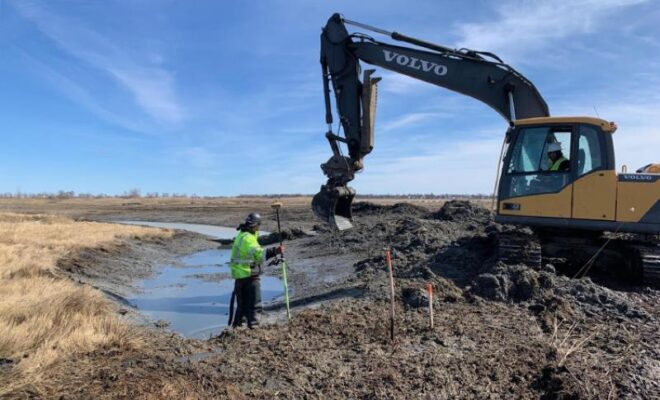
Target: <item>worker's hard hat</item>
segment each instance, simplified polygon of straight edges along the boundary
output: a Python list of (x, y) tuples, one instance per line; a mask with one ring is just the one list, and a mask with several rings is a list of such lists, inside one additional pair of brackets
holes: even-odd
[(257, 226), (261, 224), (261, 218), (260, 214), (256, 213), (250, 213), (247, 217), (245, 221), (245, 226), (249, 227), (253, 227)]
[(562, 150), (561, 143), (559, 142), (555, 142), (553, 143), (549, 143), (547, 148), (547, 152), (549, 153), (553, 152), (560, 151)]

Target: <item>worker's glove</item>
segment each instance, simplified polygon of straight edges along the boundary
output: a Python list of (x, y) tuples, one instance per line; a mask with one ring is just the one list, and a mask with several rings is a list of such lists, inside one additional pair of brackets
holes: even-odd
[(285, 246), (281, 245), (276, 248), (277, 255), (278, 254), (283, 255), (284, 253)]
[(277, 246), (279, 247), (275, 247), (266, 249), (266, 259), (269, 259), (274, 257), (281, 253), (279, 249), (281, 247)]
[(283, 262), (283, 259), (281, 258), (274, 258), (269, 261), (268, 261), (267, 265), (270, 266), (276, 266)]

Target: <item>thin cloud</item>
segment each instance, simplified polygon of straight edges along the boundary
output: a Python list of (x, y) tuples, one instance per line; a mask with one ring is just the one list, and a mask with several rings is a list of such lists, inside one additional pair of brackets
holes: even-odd
[(146, 132), (145, 126), (136, 121), (128, 119), (102, 106), (88, 90), (71, 79), (57, 71), (18, 47), (12, 47), (17, 53), (21, 57), (26, 61), (28, 66), (45, 80), (71, 100), (80, 105), (105, 120), (111, 122), (131, 131), (142, 132)]
[(184, 121), (185, 115), (183, 108), (177, 100), (174, 89), (175, 83), (173, 75), (163, 68), (155, 64), (152, 60), (161, 58), (152, 55), (142, 63), (135, 61), (135, 55), (128, 52), (114, 43), (108, 38), (91, 29), (84, 27), (80, 21), (75, 21), (52, 12), (36, 4), (18, 1), (12, 3), (21, 15), (35, 24), (39, 30), (56, 43), (59, 47), (75, 57), (108, 74), (118, 83), (131, 93), (142, 110), (158, 122), (174, 124)]
[(407, 127), (435, 118), (441, 117), (444, 115), (440, 113), (430, 112), (423, 112), (419, 113), (411, 113), (399, 116), (397, 118), (387, 122), (383, 123), (380, 130), (385, 132)]
[(481, 23), (461, 23), (456, 26), (459, 38), (458, 47), (490, 51), (501, 55), (510, 62), (526, 53), (530, 49), (549, 45), (560, 39), (593, 32), (603, 23), (606, 17), (612, 16), (626, 8), (643, 3), (649, 0), (587, 0), (565, 1), (526, 1), (516, 0), (499, 3), (496, 9), (497, 19)]

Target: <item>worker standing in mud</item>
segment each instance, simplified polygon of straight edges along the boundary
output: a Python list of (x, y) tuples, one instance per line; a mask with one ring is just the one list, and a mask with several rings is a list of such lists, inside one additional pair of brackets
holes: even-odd
[(263, 250), (258, 241), (258, 233), (261, 222), (261, 216), (257, 213), (250, 213), (244, 223), (237, 228), (240, 232), (236, 237), (233, 243), (230, 262), (231, 277), (235, 280), (234, 293), (237, 303), (236, 314), (231, 318), (233, 328), (241, 326), (246, 318), (249, 329), (255, 327), (259, 324), (256, 315), (256, 309), (261, 300), (260, 275), (266, 260), (283, 253), (283, 247), (280, 246)]

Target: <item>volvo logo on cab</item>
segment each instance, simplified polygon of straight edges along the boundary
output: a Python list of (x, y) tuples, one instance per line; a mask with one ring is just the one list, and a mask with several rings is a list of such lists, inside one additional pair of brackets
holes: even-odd
[(417, 70), (421, 70), (425, 72), (433, 71), (437, 76), (442, 76), (447, 74), (447, 67), (443, 65), (413, 57), (387, 50), (383, 50), (386, 62), (396, 61), (397, 64)]
[(622, 174), (618, 176), (620, 176), (620, 180), (627, 181), (649, 182), (655, 182), (658, 178), (658, 176), (643, 174)]

